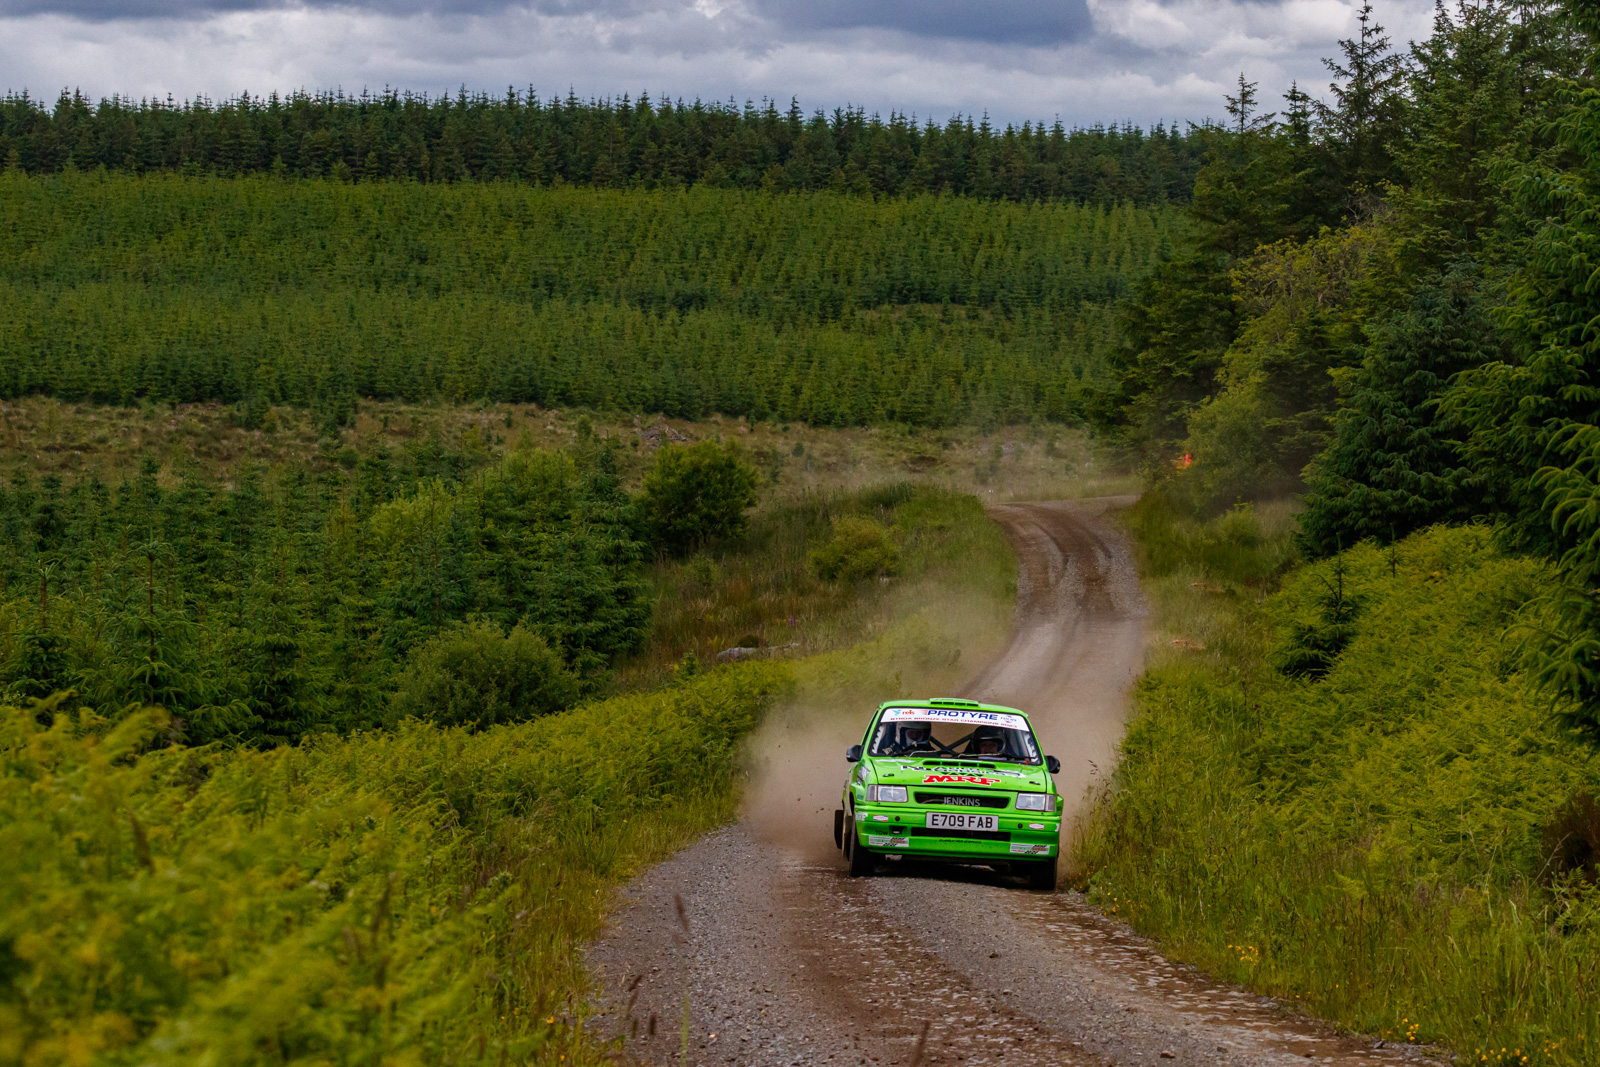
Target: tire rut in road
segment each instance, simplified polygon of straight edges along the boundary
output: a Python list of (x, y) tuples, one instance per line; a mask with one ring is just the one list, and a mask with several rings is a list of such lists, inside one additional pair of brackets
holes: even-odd
[(882, 890), (888, 880), (850, 878), (836, 867), (791, 867), (780, 887), (789, 909), (794, 943), (807, 963), (813, 989), (823, 990), (840, 1017), (853, 1019), (852, 1033), (870, 1036), (866, 1054), (885, 1063), (904, 1063), (919, 1058), (925, 1064), (1071, 1065), (1086, 1062), (1031, 1017), (1010, 1007), (1005, 999), (1015, 992), (1008, 978), (976, 982), (942, 958), (937, 947), (946, 940), (944, 926), (965, 926), (975, 921), (971, 914), (930, 915), (923, 911), (888, 908)]

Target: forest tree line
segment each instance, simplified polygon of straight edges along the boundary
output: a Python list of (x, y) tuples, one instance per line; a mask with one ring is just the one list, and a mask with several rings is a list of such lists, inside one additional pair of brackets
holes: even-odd
[(896, 112), (883, 118), (852, 106), (806, 115), (795, 101), (781, 112), (773, 101), (743, 105), (624, 96), (618, 99), (541, 98), (531, 90), (496, 96), (462, 93), (437, 96), (388, 90), (351, 96), (333, 92), (238, 97), (221, 101), (106, 98), (94, 103), (80, 92), (62, 92), (52, 107), (26, 93), (9, 93), (0, 103), (0, 161), (30, 173), (54, 174), (64, 169), (199, 173), (226, 176), (265, 173), (344, 180), (507, 181), (545, 185), (568, 183), (610, 188), (669, 188), (700, 185), (716, 188), (898, 195), (941, 193), (990, 199), (1147, 204), (1186, 199), (1206, 143), (1204, 130), (1161, 124), (1147, 130), (1128, 124), (1067, 129), (1059, 120), (995, 127), (986, 117), (954, 116), (941, 125)]
[[(1545, 554), (1560, 565), (1558, 624), (1531, 642), (1530, 673), (1544, 682), (1574, 727), (1600, 737), (1600, 347), (1592, 325), (1600, 311), (1592, 281), (1600, 253), (1600, 92), (1595, 81), (1600, 20), (1589, 5), (1515, 0), (1441, 4), (1428, 38), (1396, 48), (1369, 6), (1334, 61), (1335, 93), (1324, 106), (1293, 90), (1273, 113), (1243, 75), (1227, 107), (1234, 124), (1206, 158), (1177, 240), (1125, 310), (1100, 420), (1142, 447), (1169, 492), (1204, 510), (1303, 491), (1300, 544), (1313, 558), (1332, 555), (1370, 537), (1386, 545), (1437, 522), (1491, 521), (1512, 548)], [(1309, 636), (1336, 652), (1354, 607), (1334, 596), (1324, 631)]]

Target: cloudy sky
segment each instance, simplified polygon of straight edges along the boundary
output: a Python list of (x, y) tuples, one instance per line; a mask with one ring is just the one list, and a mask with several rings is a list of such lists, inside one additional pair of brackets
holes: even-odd
[[(1358, 0), (0, 0), (0, 85), (52, 98), (62, 87), (79, 87), (92, 95), (213, 96), (307, 88), (453, 90), (535, 87), (542, 95), (574, 89), (581, 96), (635, 93), (715, 100), (798, 97), (806, 110), (854, 103), (875, 111), (899, 110), (942, 120), (954, 113), (988, 113), (1001, 122), (1060, 117), (1064, 122), (1195, 120), (1222, 115), (1222, 95), (1242, 69), (1274, 98), (1294, 79), (1316, 94), (1327, 87), (1321, 59), (1355, 31)], [(1374, 0), (1379, 18), (1399, 45), (1426, 32), (1432, 0)]]

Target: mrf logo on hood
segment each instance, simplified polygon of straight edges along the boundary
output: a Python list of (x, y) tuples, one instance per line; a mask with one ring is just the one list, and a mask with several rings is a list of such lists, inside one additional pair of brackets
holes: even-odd
[(923, 784), (969, 784), (986, 786), (991, 785), (1001, 784), (1002, 779), (959, 774), (931, 774), (923, 777)]

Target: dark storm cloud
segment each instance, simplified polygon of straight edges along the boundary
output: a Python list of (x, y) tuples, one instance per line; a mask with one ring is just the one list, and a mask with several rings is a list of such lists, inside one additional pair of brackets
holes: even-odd
[[(919, 37), (1047, 47), (1079, 40), (1092, 30), (1087, 0), (750, 0), (745, 28), (754, 39), (782, 33), (864, 29), (892, 30)], [(610, 20), (624, 20), (647, 14), (681, 14), (691, 7), (692, 0), (0, 0), (0, 17), (55, 14), (91, 21), (118, 19), (192, 19), (225, 12), (302, 8), (360, 10), (388, 16), (490, 14), (518, 8), (548, 16), (596, 16)]]
[(22, 16), (44, 14), (63, 15), (91, 21), (125, 18), (141, 19), (156, 18), (196, 18), (219, 12), (261, 9), (271, 5), (252, 0), (0, 0), (0, 16)]
[(519, 8), (545, 15), (564, 16), (595, 14), (611, 18), (626, 18), (654, 11), (687, 7), (681, 0), (531, 0), (414, 0), (0, 0), (0, 17), (45, 14), (63, 15), (89, 21), (120, 19), (193, 19), (226, 12), (282, 9), (298, 7), (367, 11), (378, 15), (401, 16), (420, 14), (489, 14)]
[(1074, 41), (1090, 33), (1092, 23), (1086, 0), (856, 0), (756, 0), (753, 8), (784, 28), (815, 30), (875, 28), (896, 30), (922, 37), (964, 39), (994, 43), (1048, 46)]

